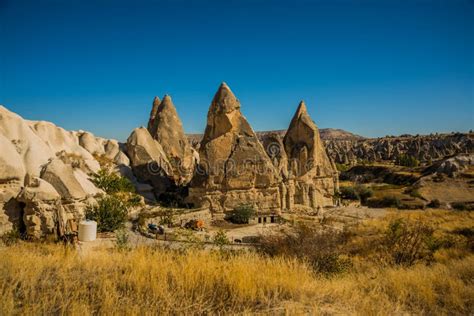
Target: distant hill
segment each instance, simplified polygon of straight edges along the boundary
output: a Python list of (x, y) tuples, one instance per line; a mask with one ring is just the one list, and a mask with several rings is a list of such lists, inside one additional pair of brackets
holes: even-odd
[[(363, 137), (341, 129), (325, 128), (321, 128), (323, 129), (319, 129), (321, 138), (323, 140), (351, 140), (353, 141), (366, 139)], [(271, 133), (275, 133), (279, 134), (283, 137), (287, 130), (272, 130), (270, 131), (257, 131), (256, 133), (259, 138), (261, 138), (265, 135)], [(203, 134), (187, 134), (188, 138), (193, 145), (199, 143), (203, 136)]]

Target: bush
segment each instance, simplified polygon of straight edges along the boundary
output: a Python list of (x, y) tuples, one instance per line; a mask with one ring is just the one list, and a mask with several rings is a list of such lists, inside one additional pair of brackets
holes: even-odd
[(433, 237), (434, 229), (429, 226), (419, 222), (411, 222), (401, 219), (397, 219), (390, 222), (385, 233), (384, 246), (389, 255), (389, 260), (392, 264), (410, 266), (421, 260), (429, 262), (432, 260), (434, 252), (441, 247), (441, 243)]
[(129, 241), (129, 237), (127, 232), (125, 229), (121, 229), (116, 232), (116, 246), (117, 250), (122, 251), (126, 250), (130, 250)]
[(247, 204), (243, 204), (238, 206), (227, 216), (227, 219), (233, 223), (238, 224), (248, 224), (250, 219), (255, 215), (255, 210), (252, 205)]
[(361, 185), (357, 185), (359, 186), (356, 186), (356, 190), (359, 196), (361, 203), (365, 204), (369, 198), (373, 196), (373, 191), (369, 188), (365, 186)]
[(19, 242), (22, 238), (23, 237), (18, 228), (14, 227), (13, 229), (1, 235), (0, 240), (7, 246), (11, 246)]
[(100, 198), (97, 205), (89, 205), (86, 209), (86, 219), (97, 221), (97, 228), (99, 232), (112, 232), (118, 229), (123, 228), (127, 220), (128, 214), (128, 210), (126, 204), (119, 198), (113, 195)]
[(414, 157), (409, 155), (403, 154), (397, 158), (396, 163), (401, 166), (411, 167), (415, 167), (419, 166), (419, 161)]
[(135, 189), (133, 185), (130, 180), (124, 177), (118, 175), (112, 172), (108, 169), (100, 169), (97, 173), (92, 176), (92, 182), (99, 188), (103, 190), (108, 194), (112, 194), (120, 192), (129, 192), (134, 193)]
[(377, 198), (369, 199), (366, 204), (370, 207), (380, 207), (378, 208), (385, 207), (391, 207), (400, 208), (402, 205), (400, 199), (394, 196), (386, 196), (382, 198)]
[(230, 240), (228, 238), (226, 234), (223, 230), (219, 230), (215, 235), (213, 239), (213, 242), (217, 245), (221, 247), (225, 245), (226, 245), (230, 244)]
[(351, 200), (359, 200), (359, 197), (354, 187), (348, 186), (346, 187), (341, 187), (340, 190), (340, 194), (341, 198)]
[(322, 232), (316, 227), (312, 227), (300, 224), (295, 227), (293, 231), (286, 231), (278, 235), (270, 235), (262, 236), (260, 240), (259, 252), (271, 256), (294, 257), (308, 262), (316, 272), (328, 275), (340, 273), (345, 271), (351, 266), (351, 262), (344, 252), (343, 248), (347, 243), (350, 235), (346, 232), (339, 232), (331, 231)]
[(435, 200), (431, 200), (430, 203), (427, 204), (427, 207), (432, 208), (439, 208), (441, 205), (440, 201), (437, 199), (433, 199)]
[(369, 197), (370, 198), (373, 194), (373, 191), (369, 188), (363, 185), (358, 185), (354, 187), (350, 186), (342, 187), (340, 189), (340, 195), (343, 199), (354, 200), (360, 200), (364, 205), (367, 201)]
[(470, 211), (474, 210), (474, 206), (467, 203), (461, 202), (454, 202), (452, 203), (451, 204), (452, 208), (459, 211)]

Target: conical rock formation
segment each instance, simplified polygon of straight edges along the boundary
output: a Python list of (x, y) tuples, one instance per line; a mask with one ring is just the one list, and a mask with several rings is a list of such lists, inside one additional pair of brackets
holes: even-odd
[(152, 107), (147, 127), (148, 131), (153, 135), (155, 131), (153, 130), (155, 125), (155, 118), (158, 111), (158, 108), (161, 102), (159, 98), (160, 97), (155, 96), (154, 101), (153, 99)]
[(212, 212), (222, 214), (226, 211), (230, 211), (238, 205), (244, 203), (254, 204), (259, 211), (275, 212), (280, 209), (278, 185), (280, 178), (271, 161), (250, 125), (240, 111), (240, 103), (226, 84), (222, 83), (214, 97), (208, 112), (206, 129), (199, 149), (200, 163), (195, 177), (192, 181), (189, 200), (199, 206), (208, 206)]
[(291, 209), (293, 203), (312, 208), (333, 205), (333, 201), (334, 193), (337, 188), (337, 171), (327, 155), (319, 134), (319, 130), (308, 114), (305, 103), (301, 101), (287, 131), (283, 141), (289, 162), (289, 178), (288, 185), (294, 188), (294, 196), (287, 199), (289, 202), (287, 207)]
[[(173, 169), (173, 174), (177, 185), (184, 185), (190, 182), (193, 175), (195, 167), (195, 161), (192, 149), (186, 136), (179, 116), (170, 96), (166, 94), (157, 109), (153, 118), (152, 137), (160, 143), (166, 156), (171, 164)], [(154, 112), (156, 103), (154, 101), (152, 112)]]
[(153, 185), (157, 194), (165, 192), (169, 186), (173, 185), (173, 170), (160, 143), (154, 140), (146, 128), (142, 127), (133, 130), (133, 131), (127, 140), (126, 150), (131, 162), (132, 169), (135, 175), (140, 181), (149, 182)]

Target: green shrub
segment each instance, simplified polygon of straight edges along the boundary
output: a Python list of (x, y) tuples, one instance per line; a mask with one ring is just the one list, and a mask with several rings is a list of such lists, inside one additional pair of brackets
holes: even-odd
[(118, 175), (112, 172), (108, 169), (100, 169), (97, 173), (92, 176), (92, 182), (99, 188), (103, 190), (108, 194), (112, 194), (120, 192), (129, 192), (134, 193), (135, 189), (133, 185), (130, 180), (124, 177)]
[(409, 155), (403, 154), (396, 159), (396, 164), (400, 165), (401, 166), (411, 167), (415, 167), (419, 166), (420, 162), (414, 157)]
[(359, 197), (354, 187), (350, 186), (345, 186), (347, 187), (340, 187), (340, 194), (341, 198), (351, 200), (359, 200)]
[(226, 245), (230, 244), (230, 240), (228, 238), (226, 234), (223, 230), (219, 230), (215, 235), (213, 239), (213, 242), (217, 245), (221, 247), (225, 245)]
[(255, 210), (252, 205), (247, 204), (243, 204), (238, 206), (227, 216), (227, 219), (233, 223), (238, 224), (248, 224), (250, 219), (255, 215)]
[(97, 201), (97, 205), (89, 205), (86, 209), (86, 219), (97, 221), (97, 228), (99, 232), (112, 232), (118, 229), (123, 228), (127, 220), (128, 214), (128, 209), (126, 203), (121, 199), (113, 195), (102, 197)]
[(418, 261), (430, 262), (433, 258), (434, 252), (441, 247), (441, 242), (433, 237), (434, 229), (431, 227), (419, 222), (412, 222), (401, 219), (397, 219), (390, 222), (385, 233), (384, 243), (383, 244), (385, 249), (389, 255), (389, 260), (392, 264), (410, 266), (414, 264)]
[(336, 163), (335, 166), (336, 164), (336, 169), (340, 172), (342, 172), (347, 171), (350, 167), (349, 165), (345, 164)]
[(451, 204), (452, 208), (459, 211), (470, 211), (474, 210), (474, 206), (467, 203), (461, 202), (454, 202), (452, 203)]
[(344, 248), (348, 243), (350, 235), (346, 232), (332, 231), (322, 231), (316, 227), (299, 224), (291, 231), (286, 230), (280, 234), (273, 234), (261, 236), (258, 251), (271, 257), (278, 256), (300, 259), (309, 263), (316, 272), (328, 275), (345, 272), (352, 264)]
[(398, 208), (402, 206), (400, 199), (394, 196), (386, 196), (382, 198), (375, 198), (369, 199), (366, 204), (370, 207), (391, 207)]
[(373, 196), (373, 191), (369, 188), (365, 186), (361, 185), (357, 185), (359, 186), (356, 186), (356, 191), (362, 204), (365, 204), (369, 198)]
[(116, 233), (116, 243), (115, 245), (116, 247), (119, 251), (130, 250), (129, 241), (129, 237), (127, 231), (124, 229), (119, 229)]
[(369, 198), (373, 195), (373, 191), (369, 188), (363, 185), (358, 185), (354, 187), (350, 186), (342, 187), (340, 189), (340, 195), (343, 199), (354, 200), (359, 200), (362, 202), (361, 203), (365, 204), (368, 199)]
[(435, 200), (431, 200), (430, 203), (427, 204), (427, 207), (432, 208), (439, 208), (441, 205), (440, 201), (437, 199), (433, 199)]
[(19, 229), (15, 227), (13, 229), (1, 235), (0, 239), (6, 246), (10, 246), (15, 244), (19, 242), (22, 238), (22, 234), (21, 234)]
[(411, 197), (418, 198), (424, 200), (426, 200), (425, 199), (418, 190), (417, 188), (413, 187), (407, 187), (409, 188), (405, 189), (404, 193), (410, 195)]

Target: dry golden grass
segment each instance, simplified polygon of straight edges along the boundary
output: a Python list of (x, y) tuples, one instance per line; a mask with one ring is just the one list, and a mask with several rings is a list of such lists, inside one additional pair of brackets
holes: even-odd
[[(47, 244), (20, 243), (12, 247), (0, 247), (0, 315), (19, 314), (33, 315), (42, 314), (196, 314), (209, 313), (232, 314), (236, 313), (291, 314), (358, 314), (363, 315), (412, 313), (417, 314), (470, 314), (474, 308), (474, 255), (455, 249), (445, 249), (436, 253), (436, 262), (430, 265), (419, 264), (408, 268), (380, 266), (359, 256), (354, 257), (354, 268), (348, 272), (328, 278), (314, 274), (307, 264), (296, 260), (264, 257), (252, 252), (232, 254), (225, 252), (200, 250), (174, 251), (157, 248), (139, 248), (129, 251), (119, 251), (103, 249), (82, 253), (59, 245)], [(385, 226), (392, 217), (406, 216), (425, 221), (430, 221), (446, 231), (461, 227), (472, 227), (473, 219), (471, 213), (463, 212), (434, 211), (430, 212), (394, 213), (383, 219), (371, 221), (360, 227), (361, 236), (370, 231), (375, 231)]]

